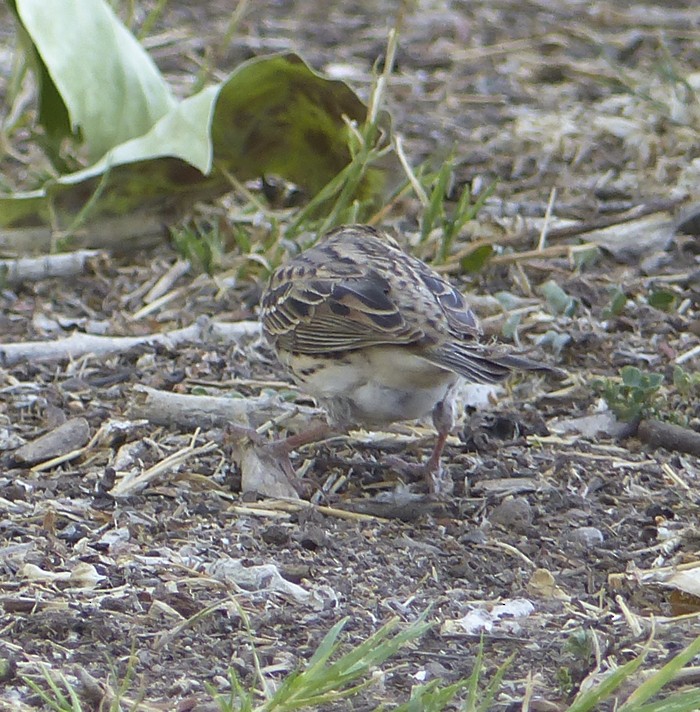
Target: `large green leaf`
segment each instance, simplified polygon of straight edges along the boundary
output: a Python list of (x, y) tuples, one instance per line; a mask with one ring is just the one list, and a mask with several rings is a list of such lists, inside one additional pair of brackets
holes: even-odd
[(343, 116), (361, 123), (366, 115), (366, 108), (354, 93), (343, 82), (330, 80), (312, 71), (300, 57), (294, 53), (251, 60), (241, 65), (221, 88), (217, 103), (212, 133), (215, 158), (242, 178), (255, 177), (267, 172), (277, 174), (305, 187), (312, 194), (318, 191), (350, 161), (347, 140), (347, 131)]
[[(367, 108), (347, 85), (314, 72), (296, 53), (255, 58), (241, 65), (224, 81), (178, 103), (152, 61), (103, 0), (17, 0), (15, 9), (39, 59), (37, 69), (42, 84), (39, 97), (43, 107), (40, 119), (52, 146), (58, 143), (68, 131), (66, 117), (78, 141), (82, 141), (92, 162), (83, 169), (49, 180), (38, 193), (0, 196), (0, 227), (44, 224), (51, 214), (53, 228), (70, 229), (79, 213), (81, 220), (153, 210), (167, 219), (199, 199), (216, 197), (230, 189), (230, 174), (241, 180), (274, 174), (300, 185), (312, 197), (351, 162), (348, 122), (363, 123)], [(381, 169), (372, 167), (352, 191), (363, 199), (380, 191), (383, 181)]]
[[(220, 87), (209, 87), (196, 95), (184, 100), (164, 116), (143, 135), (120, 144), (109, 151), (96, 163), (81, 171), (60, 177), (57, 182), (64, 185), (73, 185), (102, 175), (116, 167), (166, 157), (176, 158), (198, 169), (200, 173), (205, 175), (211, 173), (213, 158), (212, 144), (210, 134), (212, 118)], [(140, 166), (137, 175), (141, 174), (145, 167)], [(156, 175), (162, 171), (155, 170)]]
[[(95, 163), (80, 171), (57, 178), (44, 187), (45, 200), (51, 199), (59, 225), (65, 228), (73, 217), (99, 189), (100, 193), (92, 207), (92, 215), (122, 215), (138, 210), (158, 210), (167, 214), (173, 209), (182, 210), (196, 200), (215, 197), (231, 189), (225, 171), (243, 180), (269, 174), (275, 174), (293, 181), (313, 195), (350, 162), (346, 118), (360, 123), (366, 115), (366, 107), (346, 84), (327, 79), (311, 70), (298, 55), (287, 54), (255, 58), (241, 65), (220, 85), (208, 88), (176, 105), (142, 135), (115, 146)], [(12, 207), (11, 202), (20, 195), (0, 199), (0, 227), (27, 222), (26, 203)], [(365, 193), (378, 187), (378, 168), (359, 189)], [(46, 210), (40, 210), (33, 215), (38, 218)]]
[(145, 134), (116, 146), (91, 167), (58, 179), (59, 184), (76, 184), (119, 166), (164, 157), (179, 158), (208, 176), (216, 164), (244, 180), (272, 172), (302, 185), (312, 193), (320, 189), (350, 161), (344, 116), (359, 122), (365, 118), (366, 108), (350, 88), (342, 82), (329, 80), (311, 70), (297, 54), (286, 54), (255, 58), (241, 65), (220, 85), (208, 88), (182, 102), (165, 115)]
[(175, 98), (150, 57), (118, 19), (107, 3), (97, 0), (16, 0), (17, 13), (41, 60), (39, 70), (41, 80), (40, 97), (41, 119), (50, 134), (55, 134), (62, 123), (62, 101), (68, 116), (71, 130), (76, 134), (80, 133), (92, 160), (98, 158), (111, 148), (129, 139), (142, 135), (175, 105)]

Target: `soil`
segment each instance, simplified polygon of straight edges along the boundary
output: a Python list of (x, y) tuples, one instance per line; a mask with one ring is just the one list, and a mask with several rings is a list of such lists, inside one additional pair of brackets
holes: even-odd
[[(292, 459), (312, 484), (314, 506), (275, 504), (241, 494), (240, 443), (225, 427), (160, 426), (132, 416), (139, 385), (179, 393), (255, 396), (274, 391), (308, 406), (264, 345), (252, 337), (231, 342), (198, 341), (179, 346), (143, 344), (108, 356), (53, 360), (27, 359), (0, 367), (0, 658), (12, 663), (0, 680), (0, 709), (45, 709), (22, 675), (41, 682), (42, 665), (78, 686), (86, 709), (99, 709), (131, 668), (134, 677), (125, 695), (146, 709), (213, 710), (207, 685), (225, 693), (231, 668), (246, 686), (257, 682), (256, 664), (272, 682), (307, 661), (329, 628), (347, 616), (343, 645), (359, 644), (395, 615), (407, 625), (427, 609), (434, 628), (398, 653), (373, 685), (329, 709), (370, 710), (407, 699), (413, 685), (436, 678), (451, 683), (471, 674), (482, 637), (486, 680), (513, 654), (492, 709), (557, 710), (610, 671), (648, 650), (644, 671), (657, 669), (698, 635), (698, 599), (667, 581), (674, 571), (698, 565), (699, 457), (643, 444), (632, 427), (585, 430), (580, 418), (605, 412), (596, 379), (617, 378), (625, 365), (666, 376), (655, 415), (700, 433), (698, 389), (682, 393), (670, 385), (675, 366), (698, 371), (700, 276), (697, 218), (690, 220), (700, 157), (698, 97), (700, 10), (692, 3), (407, 2), (388, 106), (412, 164), (457, 158), (456, 188), (469, 184), (477, 193), (496, 180), (494, 196), (455, 247), (486, 238), (504, 246), (482, 271), (453, 277), (472, 299), (489, 335), (516, 329), (518, 348), (568, 372), (565, 381), (545, 374), (519, 376), (479, 411), (468, 407), (446, 450), (445, 465), (456, 489), (446, 501), (428, 497), (422, 480), (385, 463), (390, 452), (418, 464), (431, 452), (431, 427), (400, 426), (393, 433), (354, 433), (302, 448)], [(0, 331), (2, 342), (49, 341), (77, 331), (127, 336), (172, 331), (205, 316), (221, 322), (255, 318), (263, 279), (210, 277), (191, 269), (173, 282), (173, 298), (138, 319), (146, 292), (181, 258), (171, 244), (136, 253), (103, 257), (76, 280), (47, 279), (0, 292)], [(219, 46), (231, 16), (229, 3), (168, 4), (156, 31), (152, 56), (180, 92), (187, 93), (206, 55), (223, 75), (251, 55), (296, 50), (316, 69), (343, 76), (365, 100), (397, 3), (251, 2), (226, 51)], [(112, 420), (123, 425), (76, 457), (42, 470), (17, 460), (17, 448), (79, 417), (86, 420), (91, 437)], [(161, 471), (144, 489), (120, 498), (109, 494), (121, 469), (144, 471), (184, 448), (212, 443), (212, 448)], [(383, 221), (404, 242), (418, 234), (420, 203), (406, 197)], [(516, 326), (488, 295), (509, 293), (522, 318)], [(553, 280), (572, 300), (562, 309), (544, 285)], [(590, 239), (601, 246), (594, 255), (578, 246)], [(608, 234), (589, 232), (607, 221), (614, 227)], [(620, 308), (611, 308), (615, 293), (623, 294)], [(622, 696), (643, 678), (632, 677)]]

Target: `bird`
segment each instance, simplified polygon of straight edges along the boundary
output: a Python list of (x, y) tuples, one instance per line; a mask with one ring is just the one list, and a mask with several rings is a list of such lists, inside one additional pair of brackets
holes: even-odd
[[(260, 317), (263, 335), (300, 389), (314, 398), (326, 410), (329, 432), (346, 432), (355, 428), (379, 429), (396, 422), (421, 419), (431, 414), (437, 437), (431, 455), (422, 468), (430, 491), (435, 494), (446, 488), (440, 460), (448, 437), (456, 422), (455, 394), (461, 382), (488, 384), (504, 380), (513, 369), (540, 370), (548, 367), (483, 342), (480, 326), (464, 295), (423, 261), (405, 252), (391, 236), (370, 225), (353, 224), (337, 227), (320, 238), (317, 243), (281, 265), (271, 275), (260, 301)], [(302, 434), (288, 438), (290, 448), (318, 438), (314, 432), (309, 440)]]

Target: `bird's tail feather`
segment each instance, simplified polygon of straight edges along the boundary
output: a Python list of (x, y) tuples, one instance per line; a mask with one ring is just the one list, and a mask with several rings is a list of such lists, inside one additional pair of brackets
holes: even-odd
[(431, 362), (455, 372), (474, 383), (495, 383), (504, 379), (514, 370), (552, 372), (563, 378), (564, 372), (543, 362), (533, 360), (523, 356), (503, 353), (480, 345), (457, 343), (450, 343), (430, 351), (428, 358)]

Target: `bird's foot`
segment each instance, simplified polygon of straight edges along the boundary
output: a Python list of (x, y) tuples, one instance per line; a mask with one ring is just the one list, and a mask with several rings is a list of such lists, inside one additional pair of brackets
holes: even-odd
[(426, 483), (429, 493), (435, 497), (440, 498), (449, 496), (454, 491), (454, 483), (446, 469), (442, 467), (438, 457), (435, 462), (433, 456), (426, 463), (412, 463), (394, 455), (390, 455), (384, 458), (384, 463), (401, 474), (412, 479), (422, 478)]

